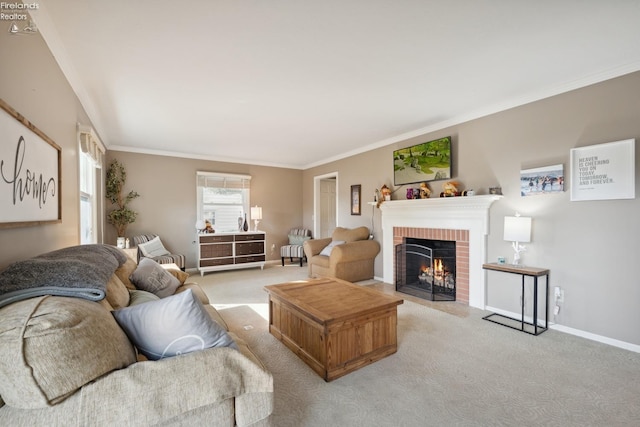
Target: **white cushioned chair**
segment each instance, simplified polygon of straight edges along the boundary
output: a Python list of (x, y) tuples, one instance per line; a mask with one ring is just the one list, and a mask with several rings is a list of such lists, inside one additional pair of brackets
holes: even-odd
[(302, 268), (303, 262), (306, 258), (303, 246), (304, 241), (311, 239), (311, 231), (303, 228), (295, 228), (290, 230), (288, 234), (289, 244), (281, 247), (281, 256), (282, 266), (285, 266), (285, 258), (289, 258), (292, 263), (294, 258), (299, 259), (300, 265)]
[(159, 236), (155, 234), (145, 234), (143, 235), (135, 236), (132, 238), (134, 243), (137, 247), (137, 259), (139, 264), (140, 259), (144, 257), (152, 259), (160, 264), (176, 264), (183, 272), (185, 269), (185, 256), (181, 254), (174, 254), (165, 248), (161, 241)]

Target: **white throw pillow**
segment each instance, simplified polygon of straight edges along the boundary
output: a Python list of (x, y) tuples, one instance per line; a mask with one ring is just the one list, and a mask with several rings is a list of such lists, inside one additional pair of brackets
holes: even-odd
[(163, 245), (158, 235), (157, 236), (148, 242), (139, 244), (138, 247), (142, 253), (146, 257), (154, 257), (171, 254)]
[(334, 247), (345, 243), (345, 241), (335, 240), (337, 241), (333, 241), (323, 249), (320, 253), (320, 255), (329, 256), (330, 256), (331, 253)]
[(222, 326), (217, 323), (209, 316), (201, 302), (196, 298), (191, 289), (185, 291), (167, 298), (113, 311), (113, 315), (120, 326), (139, 351), (151, 360), (157, 360), (178, 355), (213, 347), (230, 347), (238, 350), (237, 345)]

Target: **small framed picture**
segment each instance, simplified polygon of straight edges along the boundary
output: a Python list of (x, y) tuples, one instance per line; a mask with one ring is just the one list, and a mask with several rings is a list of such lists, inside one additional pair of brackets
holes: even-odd
[(351, 215), (361, 215), (361, 185), (351, 185)]
[(521, 170), (520, 179), (520, 190), (521, 196), (528, 196), (564, 192), (564, 168), (562, 164), (557, 165)]

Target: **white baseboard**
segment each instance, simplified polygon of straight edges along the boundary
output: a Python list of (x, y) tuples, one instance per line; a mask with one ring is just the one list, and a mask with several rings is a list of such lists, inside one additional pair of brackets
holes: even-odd
[[(633, 344), (603, 336), (572, 328), (554, 323), (554, 322), (549, 321), (549, 329), (550, 329), (595, 341), (634, 352), (640, 353), (640, 345)], [(485, 310), (517, 319), (520, 319), (522, 313), (515, 313), (487, 306)], [(530, 323), (532, 322), (532, 318), (525, 315), (525, 321)], [(538, 319), (538, 323), (540, 326), (544, 326), (544, 324), (541, 325), (540, 319)]]
[(638, 353), (640, 353), (640, 345), (633, 344), (599, 335), (576, 329), (561, 325), (555, 324), (552, 327), (550, 324), (550, 329), (556, 330), (562, 332), (592, 340)]

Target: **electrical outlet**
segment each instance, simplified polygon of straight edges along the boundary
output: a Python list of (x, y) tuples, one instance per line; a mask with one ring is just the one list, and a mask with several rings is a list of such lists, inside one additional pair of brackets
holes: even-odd
[(557, 286), (554, 289), (554, 295), (556, 303), (563, 303), (564, 301), (564, 290)]

